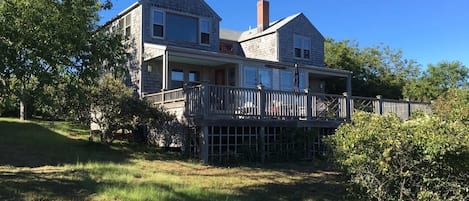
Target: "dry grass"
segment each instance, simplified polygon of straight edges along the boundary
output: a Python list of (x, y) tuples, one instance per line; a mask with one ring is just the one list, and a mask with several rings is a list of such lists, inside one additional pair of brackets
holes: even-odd
[[(0, 119), (0, 138), (5, 140), (0, 140), (0, 200), (163, 200), (167, 201), (178, 200), (330, 200), (341, 200), (345, 190), (337, 173), (332, 171), (327, 171), (311, 162), (287, 163), (260, 165), (252, 164), (236, 167), (221, 167), (205, 165), (189, 161), (177, 155), (158, 152), (153, 149), (119, 145), (109, 146), (85, 142), (86, 129), (82, 133), (73, 131), (77, 135), (69, 135), (70, 125), (65, 123), (37, 122), (19, 122), (9, 119)], [(6, 151), (10, 156), (3, 155)]]

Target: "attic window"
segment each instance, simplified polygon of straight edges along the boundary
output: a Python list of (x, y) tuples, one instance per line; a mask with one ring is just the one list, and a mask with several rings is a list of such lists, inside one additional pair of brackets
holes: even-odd
[(308, 37), (301, 36), (297, 35), (294, 35), (294, 54), (296, 58), (310, 59), (311, 57), (311, 39)]
[(201, 19), (200, 22), (200, 43), (203, 44), (210, 44), (210, 21), (205, 19)]

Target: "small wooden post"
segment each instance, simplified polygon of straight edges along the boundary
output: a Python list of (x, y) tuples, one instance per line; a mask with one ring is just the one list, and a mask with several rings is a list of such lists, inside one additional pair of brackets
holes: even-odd
[[(349, 92), (344, 92), (343, 95), (345, 99), (345, 110), (346, 110), (345, 115), (346, 120), (349, 121), (351, 120), (352, 107), (351, 106), (351, 98), (349, 94), (347, 93)], [(340, 107), (343, 108), (344, 108), (344, 107)]]
[(203, 118), (207, 118), (209, 115), (211, 103), (210, 105), (210, 90), (208, 85), (208, 81), (203, 81), (201, 85), (202, 104), (200, 105), (204, 108), (202, 108)]
[(258, 114), (260, 115), (260, 119), (263, 119), (265, 117), (266, 113), (266, 95), (264, 90), (264, 86), (262, 84), (258, 84), (260, 85), (257, 85), (258, 91), (258, 104), (257, 102), (258, 110)]
[(382, 97), (383, 96), (379, 95), (377, 96), (376, 96), (378, 103), (378, 114), (382, 115), (383, 113), (383, 104)]
[(209, 152), (208, 148), (209, 148), (208, 142), (209, 142), (208, 130), (208, 126), (203, 126), (201, 130), (200, 137), (201, 137), (200, 144), (200, 157), (203, 163), (207, 164), (209, 161)]
[(307, 98), (306, 103), (306, 116), (307, 120), (311, 120), (312, 118), (312, 95), (309, 91), (309, 89), (304, 89), (304, 91), (306, 95)]
[(259, 138), (260, 138), (259, 142), (260, 150), (261, 163), (264, 163), (265, 161), (266, 154), (265, 151), (266, 153), (265, 146), (265, 127), (261, 126), (263, 127), (260, 127)]
[(411, 109), (411, 102), (409, 98), (406, 99), (407, 105), (407, 109), (408, 119), (412, 118), (411, 117), (412, 112)]

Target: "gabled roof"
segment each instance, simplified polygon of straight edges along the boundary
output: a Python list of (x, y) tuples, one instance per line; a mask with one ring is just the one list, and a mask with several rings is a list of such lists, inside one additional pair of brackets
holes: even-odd
[(273, 33), (277, 31), (284, 26), (299, 16), (303, 14), (302, 13), (298, 13), (281, 19), (270, 23), (268, 28), (262, 32), (258, 32), (257, 28), (251, 29), (247, 31), (243, 32), (239, 32), (225, 29), (220, 29), (220, 38), (223, 39), (241, 42)]
[(257, 29), (253, 29), (243, 32), (239, 39), (239, 42), (241, 42), (255, 38), (273, 33), (275, 32), (302, 14), (303, 13), (298, 13), (293, 15), (292, 15), (276, 21), (270, 23), (268, 28), (265, 30), (261, 32), (258, 32)]

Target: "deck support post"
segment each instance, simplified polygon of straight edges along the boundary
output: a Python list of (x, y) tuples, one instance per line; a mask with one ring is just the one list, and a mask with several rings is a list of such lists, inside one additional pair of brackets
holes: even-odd
[(200, 137), (201, 138), (200, 143), (200, 157), (203, 163), (206, 164), (209, 162), (209, 145), (208, 126), (203, 126), (201, 130)]
[(261, 126), (263, 127), (260, 127), (259, 136), (260, 140), (259, 141), (260, 145), (259, 143), (260, 149), (260, 159), (262, 164), (263, 162), (264, 164), (266, 155), (265, 142), (265, 127)]

